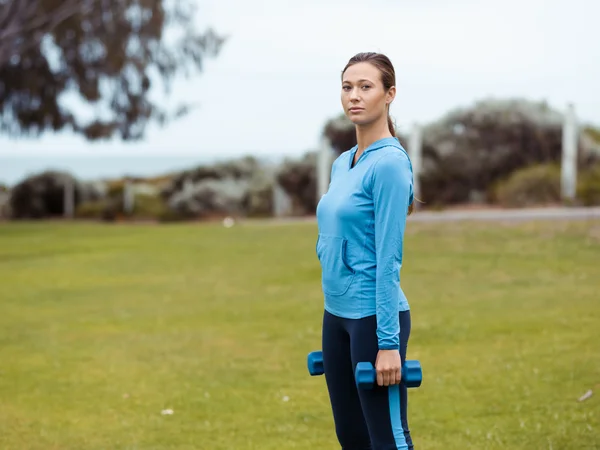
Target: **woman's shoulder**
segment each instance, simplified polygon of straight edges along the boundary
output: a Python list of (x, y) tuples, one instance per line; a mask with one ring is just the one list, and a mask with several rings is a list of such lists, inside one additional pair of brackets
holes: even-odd
[(337, 156), (335, 157), (334, 162), (341, 160), (345, 160), (349, 158), (352, 154), (354, 150), (355, 150), (357, 146), (356, 146), (344, 151)]
[(354, 147), (341, 153), (334, 157), (332, 163), (331, 162), (332, 170), (337, 166), (335, 165), (344, 164), (351, 158)]
[(373, 173), (380, 172), (384, 172), (401, 170), (402, 171), (408, 168), (412, 173), (412, 166), (410, 158), (407, 151), (399, 144), (397, 145), (389, 145), (378, 150), (377, 157), (373, 162), (372, 167)]

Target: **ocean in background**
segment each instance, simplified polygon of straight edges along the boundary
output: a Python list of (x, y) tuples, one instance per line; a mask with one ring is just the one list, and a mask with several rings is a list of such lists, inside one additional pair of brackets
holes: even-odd
[[(140, 176), (149, 177), (176, 171), (191, 169), (203, 165), (211, 164), (220, 160), (227, 160), (238, 159), (245, 155), (227, 155), (219, 158), (215, 157), (196, 155), (185, 155), (173, 156), (159, 155), (137, 156), (96, 156), (50, 155), (12, 156), (0, 155), (0, 183), (10, 186), (14, 185), (30, 175), (47, 170), (57, 170), (69, 172), (78, 179), (89, 181), (107, 178), (117, 178), (125, 176)], [(287, 155), (279, 157), (260, 155), (256, 155), (259, 159), (275, 164)]]

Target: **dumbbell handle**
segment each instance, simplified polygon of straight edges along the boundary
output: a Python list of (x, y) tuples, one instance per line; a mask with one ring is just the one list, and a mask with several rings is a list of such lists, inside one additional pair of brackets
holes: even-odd
[[(420, 386), (422, 381), (422, 370), (419, 361), (413, 360), (406, 360), (402, 367), (402, 373), (401, 382), (410, 388)], [(356, 367), (355, 374), (357, 386), (360, 388), (367, 389), (373, 386), (376, 381), (376, 372), (373, 366), (370, 362), (359, 362)], [(323, 357), (321, 351), (315, 351), (308, 354), (307, 361), (308, 369), (311, 376), (316, 376), (324, 374)]]
[[(405, 385), (409, 388), (419, 387), (422, 382), (422, 369), (419, 361), (415, 360), (408, 360), (402, 365), (401, 372), (401, 384)], [(377, 379), (377, 373), (371, 362), (359, 362), (356, 367), (355, 372), (355, 376), (357, 387), (361, 389), (369, 389), (375, 386)]]

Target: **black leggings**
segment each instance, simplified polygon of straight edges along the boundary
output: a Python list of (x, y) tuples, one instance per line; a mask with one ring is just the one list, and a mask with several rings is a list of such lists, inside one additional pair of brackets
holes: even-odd
[[(407, 389), (404, 384), (382, 387), (376, 385), (372, 390), (358, 390), (355, 383), (354, 370), (358, 362), (369, 361), (374, 365), (378, 351), (376, 316), (372, 316), (361, 319), (344, 319), (333, 315), (325, 311), (323, 319), (322, 342), (323, 360), (326, 382), (330, 398), (337, 437), (343, 450), (380, 450), (413, 449), (407, 418)], [(400, 353), (402, 364), (406, 359), (406, 353), (411, 324), (410, 311), (404, 311), (399, 313), (400, 327)]]

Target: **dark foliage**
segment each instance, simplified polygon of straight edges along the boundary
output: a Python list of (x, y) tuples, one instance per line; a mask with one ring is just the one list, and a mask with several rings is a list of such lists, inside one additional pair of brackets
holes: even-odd
[[(546, 104), (516, 99), (480, 101), (469, 107), (453, 110), (437, 121), (426, 125), (423, 129), (422, 168), (420, 179), (421, 191), (418, 198), (428, 206), (488, 201), (489, 188), (518, 170), (538, 164), (556, 163), (560, 161), (562, 149), (563, 115)], [(324, 131), (338, 154), (357, 144), (353, 124), (342, 116), (331, 120), (326, 125)], [(579, 167), (585, 167), (600, 157), (598, 142), (594, 142), (600, 134), (594, 127), (583, 127), (579, 143)], [(408, 149), (408, 138), (399, 133), (400, 142)]]
[(16, 185), (11, 191), (10, 204), (13, 219), (37, 219), (62, 216), (65, 211), (65, 186), (67, 182), (74, 183), (74, 195), (75, 205), (78, 205), (84, 195), (82, 188), (72, 176), (66, 173), (55, 171), (47, 171), (28, 177)]
[[(225, 39), (209, 29), (204, 33), (197, 33), (195, 22), (195, 8), (192, 0), (0, 0), (0, 130), (12, 136), (37, 135), (50, 130), (54, 132), (68, 128), (92, 140), (117, 136), (125, 140), (141, 139), (149, 122), (154, 121), (163, 124), (186, 113), (192, 105), (180, 105), (169, 111), (150, 96), (159, 82), (169, 91), (173, 80), (180, 75), (190, 75), (194, 70), (201, 71), (205, 57), (217, 55)], [(99, 113), (90, 122), (83, 122), (72, 105), (61, 101), (62, 94), (74, 94)]]
[(277, 182), (287, 194), (291, 197), (298, 214), (311, 214), (315, 212), (317, 201), (316, 194), (317, 190), (316, 167), (316, 152), (307, 152), (302, 159), (294, 161), (290, 160), (285, 161), (278, 173), (276, 178)]

